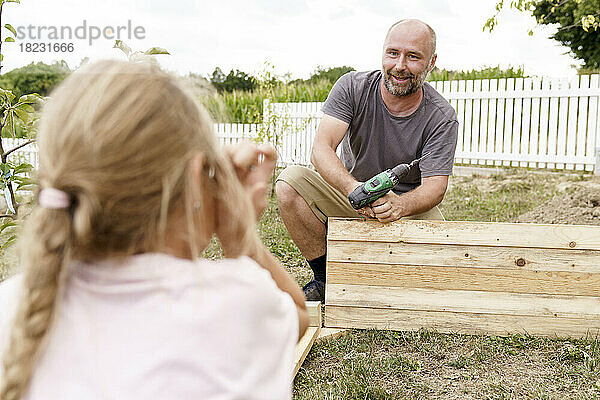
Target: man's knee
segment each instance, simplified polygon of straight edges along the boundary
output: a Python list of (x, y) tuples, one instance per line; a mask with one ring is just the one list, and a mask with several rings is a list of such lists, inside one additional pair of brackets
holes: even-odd
[(293, 206), (293, 204), (297, 202), (300, 196), (296, 190), (292, 186), (286, 182), (279, 179), (276, 183), (275, 190), (278, 204), (280, 208)]

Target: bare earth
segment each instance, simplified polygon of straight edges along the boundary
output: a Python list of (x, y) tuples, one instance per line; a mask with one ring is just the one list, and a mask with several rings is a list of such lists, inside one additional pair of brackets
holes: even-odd
[(539, 206), (532, 210), (519, 216), (515, 222), (526, 222), (556, 224), (599, 225), (600, 225), (600, 179), (596, 178), (592, 180), (577, 182), (564, 182), (557, 185), (561, 192), (543, 205)]

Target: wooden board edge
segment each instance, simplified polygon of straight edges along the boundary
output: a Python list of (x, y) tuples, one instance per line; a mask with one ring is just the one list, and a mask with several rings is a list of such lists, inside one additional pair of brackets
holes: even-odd
[(321, 301), (306, 301), (306, 305), (309, 316), (309, 327), (322, 327), (322, 316)]
[(346, 334), (351, 330), (343, 328), (327, 328), (323, 327), (315, 341), (315, 344), (332, 340), (340, 337)]
[[(325, 326), (329, 328), (362, 329), (369, 329), (399, 331), (416, 331), (423, 328), (430, 329), (440, 333), (476, 335), (509, 336), (513, 334), (521, 334), (558, 339), (563, 338), (581, 338), (600, 337), (600, 323), (590, 324), (586, 319), (560, 318), (542, 318), (515, 316), (511, 318), (507, 316), (486, 315), (471, 315), (467, 313), (433, 312), (406, 310), (385, 310), (373, 308), (331, 306), (327, 305), (325, 309)], [(352, 316), (351, 321), (343, 315), (349, 312)]]
[(314, 344), (321, 330), (321, 326), (317, 327), (309, 327), (306, 331), (304, 335), (301, 339), (296, 346), (296, 351), (294, 359), (294, 366), (293, 377), (295, 377), (303, 363), (310, 350)]

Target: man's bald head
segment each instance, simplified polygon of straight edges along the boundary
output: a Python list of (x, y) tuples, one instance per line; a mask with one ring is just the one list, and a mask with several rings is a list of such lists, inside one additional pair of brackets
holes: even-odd
[(396, 22), (388, 29), (384, 43), (384, 47), (386, 46), (390, 33), (401, 25), (411, 29), (422, 30), (429, 35), (429, 42), (431, 53), (431, 59), (435, 55), (436, 49), (436, 34), (434, 30), (427, 24), (419, 20), (415, 19), (404, 19)]

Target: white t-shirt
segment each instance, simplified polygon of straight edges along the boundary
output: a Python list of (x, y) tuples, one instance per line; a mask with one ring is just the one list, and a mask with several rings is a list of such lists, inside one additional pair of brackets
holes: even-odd
[[(193, 262), (163, 254), (141, 254), (120, 263), (105, 261), (91, 265), (75, 264), (71, 268), (55, 324), (49, 334), (48, 343), (36, 367), (26, 399), (219, 399), (291, 399), (293, 362), (299, 327), (296, 308), (291, 297), (277, 288), (269, 273), (247, 257), (217, 261), (202, 260)], [(6, 344), (21, 278), (15, 276), (0, 286), (0, 349)]]

